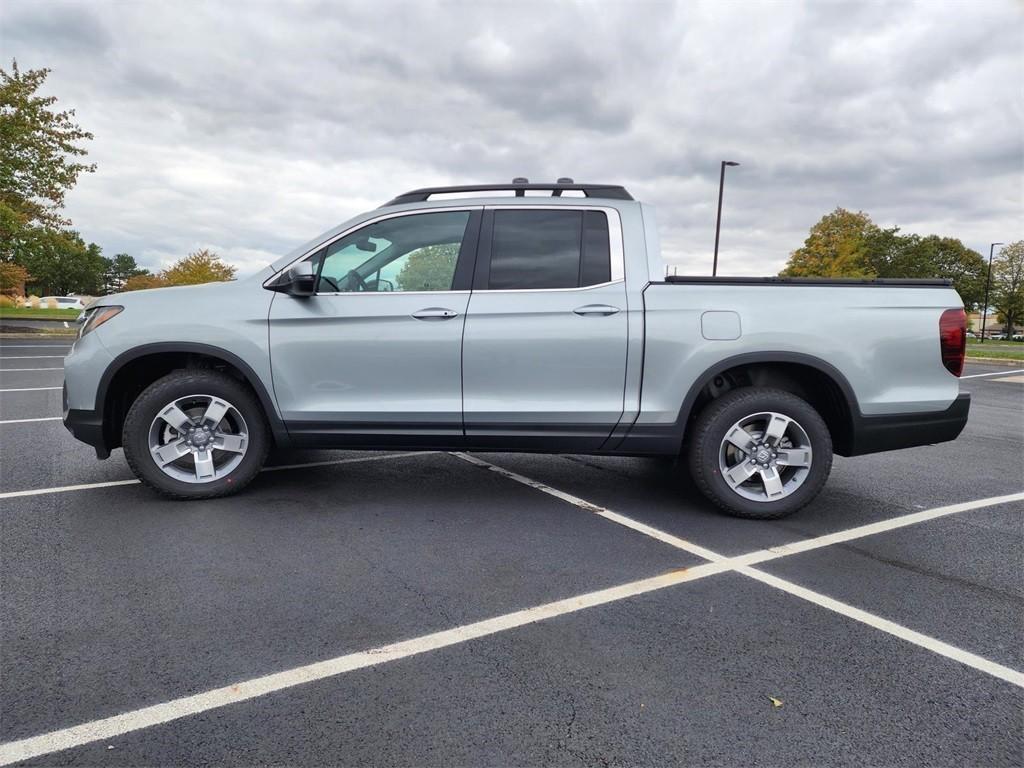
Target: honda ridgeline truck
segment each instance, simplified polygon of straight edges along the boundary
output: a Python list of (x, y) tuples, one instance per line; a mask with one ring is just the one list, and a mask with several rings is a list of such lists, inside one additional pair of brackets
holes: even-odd
[(957, 437), (968, 418), (969, 395), (958, 391), (966, 341), (962, 302), (947, 280), (872, 280), (664, 277), (653, 210), (616, 185), (531, 184), (518, 181), (510, 185), (433, 188), (410, 191), (317, 237), (252, 277), (232, 282), (141, 291), (105, 297), (89, 307), (65, 365), (64, 424), (103, 459), (120, 445), (132, 470), (145, 484), (172, 498), (211, 498), (242, 490), (259, 471), (272, 447), (513, 451), (683, 457), (698, 488), (719, 507), (741, 517), (779, 518), (809, 503), (824, 485), (834, 458), (949, 441)]

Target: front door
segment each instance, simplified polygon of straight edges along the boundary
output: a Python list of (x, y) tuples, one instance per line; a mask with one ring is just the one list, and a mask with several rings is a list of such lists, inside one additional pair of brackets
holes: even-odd
[(627, 342), (627, 310), (619, 216), (613, 208), (517, 207), (487, 209), (484, 216), (473, 293), (469, 303), (463, 348), (464, 418), (468, 445), (479, 447), (498, 446), (550, 450), (596, 450), (605, 442), (623, 414)]
[(275, 296), (270, 313), (270, 354), (275, 394), (290, 435), (301, 445), (392, 446), (462, 442), (461, 347), (480, 217), (480, 210), (435, 210), (384, 216), (338, 239), (311, 255), (317, 277), (316, 294), (310, 297)]

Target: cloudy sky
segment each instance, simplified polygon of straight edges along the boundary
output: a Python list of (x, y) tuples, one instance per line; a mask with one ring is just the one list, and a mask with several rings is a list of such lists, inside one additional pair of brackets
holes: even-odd
[(89, 149), (99, 171), (83, 178), (68, 200), (68, 212), (85, 238), (156, 269), (198, 247), (212, 247), (247, 273), (350, 216), (417, 186), (571, 176), (579, 180), (625, 184), (636, 197), (658, 206), (665, 259), (687, 274), (709, 273), (720, 159), (739, 161), (727, 178), (721, 252), (723, 274), (774, 274), (820, 216), (837, 206), (865, 210), (881, 225), (958, 237), (987, 256), (988, 243), (1022, 238), (1024, 4), (1018, 0), (898, 2), (464, 2), (138, 2), (3, 0), (0, 6), (0, 66), (51, 67), (47, 88), (96, 136)]

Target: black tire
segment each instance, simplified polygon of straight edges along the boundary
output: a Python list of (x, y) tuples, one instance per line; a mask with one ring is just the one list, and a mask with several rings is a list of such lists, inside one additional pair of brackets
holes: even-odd
[[(172, 372), (147, 387), (135, 400), (129, 410), (123, 426), (122, 442), (126, 459), (133, 472), (143, 483), (165, 496), (176, 499), (206, 499), (225, 496), (238, 492), (248, 485), (262, 468), (271, 446), (270, 433), (262, 407), (249, 387), (227, 374), (207, 369), (183, 369)], [(150, 451), (149, 434), (151, 425), (161, 409), (178, 399), (200, 394), (223, 398), (238, 410), (245, 422), (248, 434), (248, 442), (240, 463), (225, 476), (204, 483), (190, 483), (170, 477), (159, 468)]]
[[(804, 400), (786, 391), (767, 388), (740, 388), (710, 402), (697, 417), (690, 436), (688, 461), (692, 477), (700, 491), (713, 503), (733, 516), (754, 519), (777, 519), (792, 514), (813, 500), (824, 486), (831, 469), (833, 456), (831, 436), (826, 425), (816, 410)], [(800, 485), (788, 495), (775, 500), (756, 501), (741, 495), (723, 478), (720, 463), (720, 453), (727, 431), (750, 414), (774, 412), (795, 420), (803, 430), (810, 442), (811, 456), (810, 468)]]

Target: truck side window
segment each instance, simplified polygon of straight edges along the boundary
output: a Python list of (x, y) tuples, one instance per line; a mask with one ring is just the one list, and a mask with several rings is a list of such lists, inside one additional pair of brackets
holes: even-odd
[(517, 290), (573, 288), (609, 282), (611, 273), (607, 216), (601, 211), (557, 210), (499, 210), (495, 211), (488, 282), (488, 288), (494, 290)]
[(366, 226), (332, 243), (323, 258), (313, 257), (318, 269), (317, 293), (349, 292), (442, 291), (451, 290), (460, 248), (470, 215), (467, 211), (416, 214), (385, 219)]

